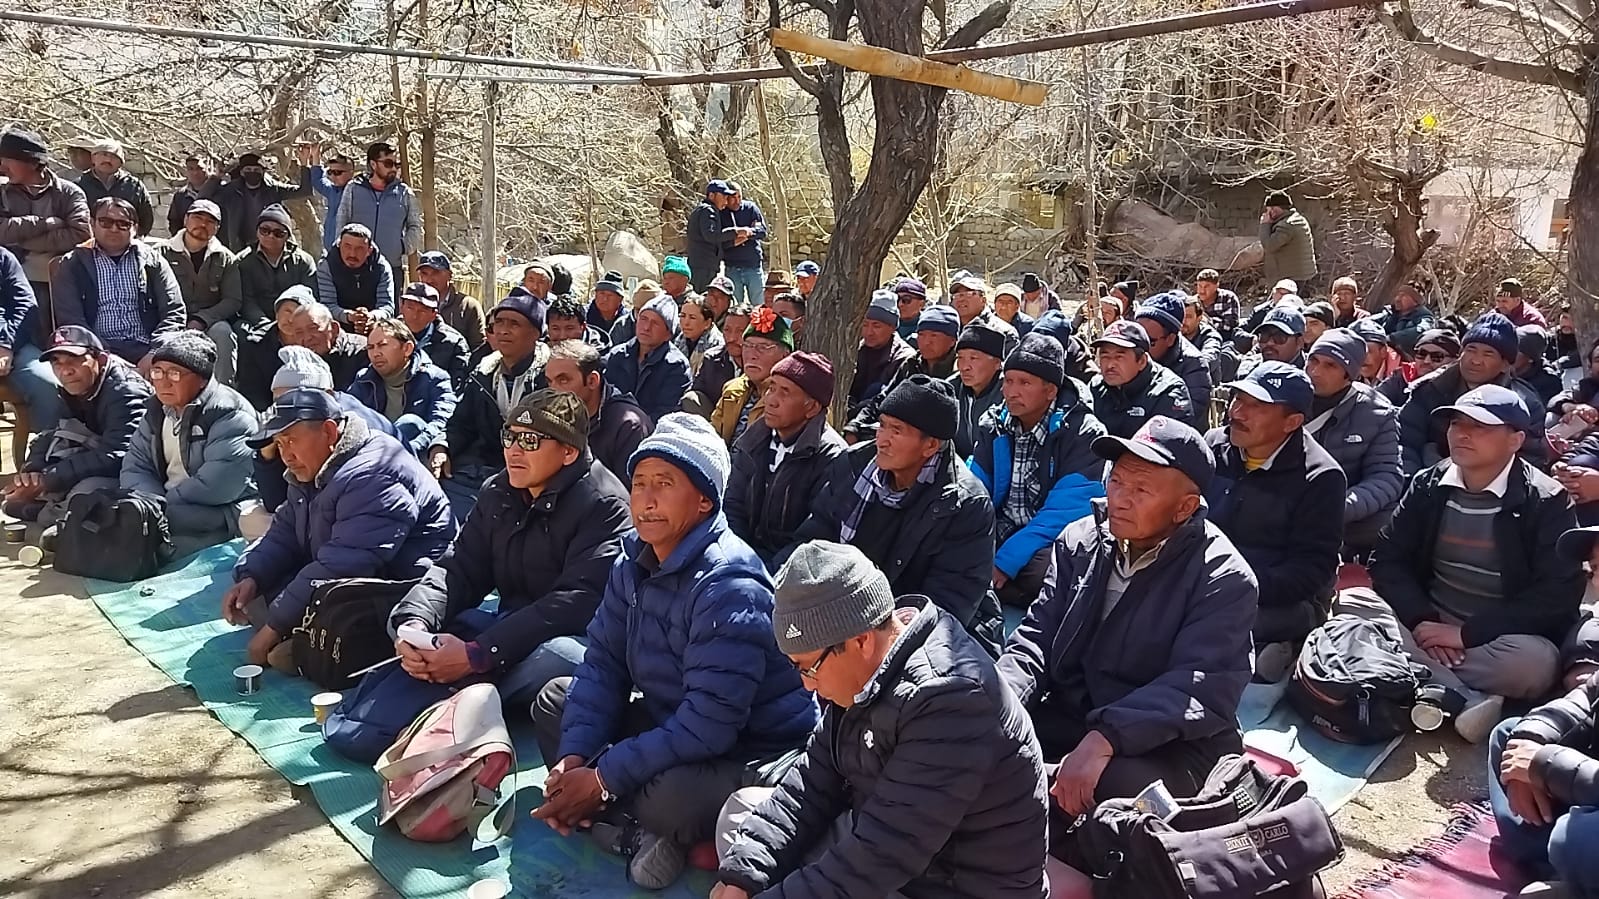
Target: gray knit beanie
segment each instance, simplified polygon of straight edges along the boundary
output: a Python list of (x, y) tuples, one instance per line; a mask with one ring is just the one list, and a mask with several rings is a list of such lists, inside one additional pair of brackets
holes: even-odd
[(217, 355), (215, 342), (203, 332), (192, 330), (184, 330), (157, 337), (152, 353), (152, 363), (165, 362), (180, 366), (209, 381), (213, 377)]
[(777, 574), (774, 583), (773, 629), (779, 649), (790, 656), (819, 651), (864, 633), (878, 626), (893, 612), (894, 598), (886, 577), (857, 547), (821, 540), (801, 544)]
[(278, 354), (281, 364), (275, 373), (271, 385), (271, 390), (305, 388), (333, 390), (333, 379), (329, 365), (312, 350), (298, 346), (286, 346), (279, 349)]

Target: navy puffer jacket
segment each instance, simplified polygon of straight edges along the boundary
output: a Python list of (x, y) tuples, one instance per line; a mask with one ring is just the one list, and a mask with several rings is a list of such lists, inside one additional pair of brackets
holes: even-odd
[(567, 695), (559, 755), (591, 758), (617, 736), (633, 689), (638, 689), (655, 727), (614, 744), (597, 762), (601, 779), (615, 793), (626, 798), (670, 768), (722, 758), (764, 760), (803, 746), (819, 718), (816, 705), (790, 661), (778, 651), (772, 631), (773, 588), (760, 557), (728, 528), (720, 511), (691, 531), (663, 563), (655, 563), (652, 549), (630, 532), (587, 633), (588, 648)]

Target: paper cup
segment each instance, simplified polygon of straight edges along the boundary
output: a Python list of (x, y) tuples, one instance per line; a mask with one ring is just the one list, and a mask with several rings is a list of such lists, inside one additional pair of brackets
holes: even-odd
[(485, 879), (472, 884), (467, 893), (468, 899), (502, 899), (510, 894), (510, 887), (506, 882), (494, 879)]
[(27, 524), (20, 522), (12, 522), (4, 524), (4, 539), (7, 544), (22, 544), (26, 541)]
[(40, 567), (45, 560), (47, 553), (39, 547), (30, 545), (24, 547), (19, 551), (18, 558), (23, 565), (30, 567)]
[(320, 725), (325, 723), (329, 714), (342, 700), (342, 694), (338, 692), (323, 692), (315, 695), (311, 698), (316, 722)]
[(262, 666), (250, 664), (237, 667), (232, 671), (235, 678), (236, 692), (241, 695), (249, 695), (257, 693), (260, 689), (263, 670)]

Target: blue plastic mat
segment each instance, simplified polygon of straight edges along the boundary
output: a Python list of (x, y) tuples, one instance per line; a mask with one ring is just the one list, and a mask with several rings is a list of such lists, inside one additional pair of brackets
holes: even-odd
[(325, 748), (311, 712), (310, 696), (319, 691), (311, 683), (267, 670), (262, 691), (249, 697), (236, 695), (231, 670), (244, 663), (249, 629), (232, 627), (220, 619), (221, 596), (232, 582), (230, 571), (243, 544), (239, 540), (184, 559), (153, 579), (130, 585), (87, 580), (90, 597), (130, 644), (175, 681), (190, 685), (206, 707), (292, 783), (307, 786), (336, 829), (405, 897), (460, 897), (475, 879), (508, 879), (516, 896), (581, 899), (662, 895), (676, 899), (706, 896), (713, 878), (693, 870), (670, 891), (646, 894), (629, 886), (622, 861), (597, 849), (586, 837), (564, 839), (527, 814), (539, 802), (545, 773), (529, 721), (510, 721), (519, 761), (515, 820), (511, 836), (489, 844), (461, 840), (444, 845), (416, 843), (375, 824), (375, 803), (380, 781), (371, 767), (348, 761)]

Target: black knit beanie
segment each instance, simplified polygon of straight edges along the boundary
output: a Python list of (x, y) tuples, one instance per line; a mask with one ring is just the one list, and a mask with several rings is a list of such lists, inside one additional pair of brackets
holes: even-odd
[(957, 402), (949, 385), (941, 380), (922, 373), (903, 380), (890, 391), (879, 405), (880, 414), (898, 418), (930, 437), (945, 440), (953, 439), (958, 429), (959, 413)]

